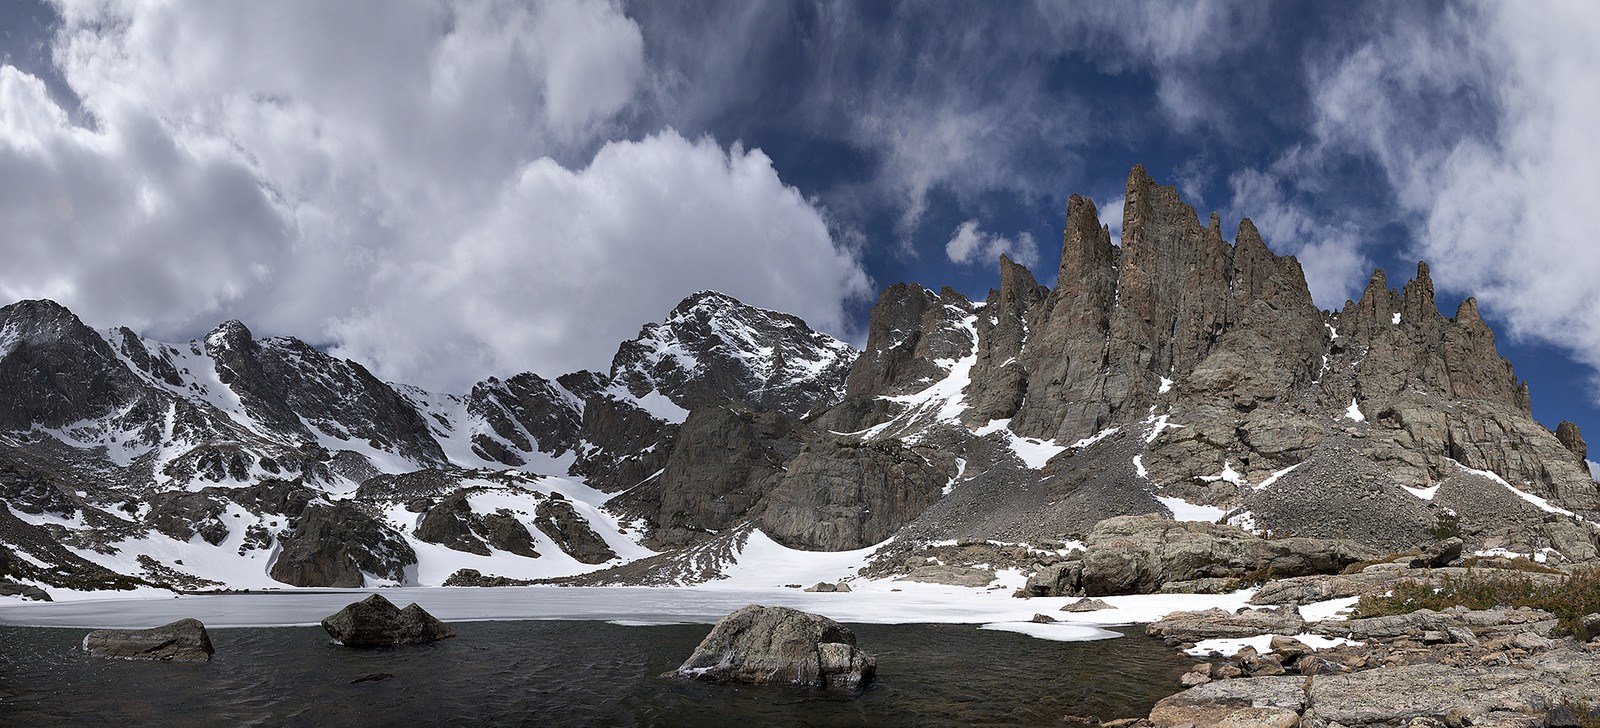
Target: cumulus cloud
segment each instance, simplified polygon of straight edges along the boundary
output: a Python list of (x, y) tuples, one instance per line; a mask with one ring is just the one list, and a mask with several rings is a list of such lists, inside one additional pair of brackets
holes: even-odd
[(613, 3), (568, 0), (393, 3), (126, 4), (63, 0), (51, 59), (83, 107), (63, 109), (33, 74), (0, 66), (0, 212), (10, 227), (0, 242), (0, 296), (57, 298), (96, 325), (130, 324), (164, 338), (194, 336), (224, 317), (240, 317), (262, 334), (296, 334), (367, 359), (383, 377), (459, 390), (481, 376), (533, 369), (552, 375), (580, 366), (604, 368), (615, 345), (697, 288), (718, 288), (758, 305), (787, 309), (834, 333), (848, 334), (844, 306), (869, 288), (856, 256), (830, 239), (823, 211), (780, 180), (765, 154), (709, 139), (687, 140), (669, 129), (623, 142), (649, 80), (640, 28)]
[(462, 235), (445, 255), (386, 264), (376, 281), (380, 306), (342, 319), (333, 326), (343, 354), (385, 362), (402, 370), (431, 371), (458, 366), (464, 353), (470, 370), (507, 371), (535, 359), (553, 373), (593, 364), (595, 348), (609, 354), (617, 342), (636, 335), (642, 322), (658, 319), (672, 304), (694, 290), (711, 287), (747, 301), (798, 314), (821, 329), (839, 331), (847, 326), (840, 303), (870, 295), (870, 284), (852, 255), (834, 246), (821, 213), (780, 180), (769, 159), (758, 151), (724, 150), (708, 138), (692, 143), (672, 131), (634, 142), (607, 143), (587, 168), (572, 171), (546, 158), (526, 165), (480, 223)]
[(970, 219), (958, 226), (945, 246), (945, 252), (950, 261), (961, 264), (977, 263), (987, 265), (998, 259), (1003, 253), (1025, 267), (1034, 268), (1040, 259), (1032, 233), (1022, 232), (1013, 239), (980, 230), (977, 219)]

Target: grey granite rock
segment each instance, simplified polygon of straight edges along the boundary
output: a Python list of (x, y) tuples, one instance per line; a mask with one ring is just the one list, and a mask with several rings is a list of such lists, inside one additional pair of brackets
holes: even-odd
[(83, 648), (86, 653), (97, 656), (123, 659), (171, 662), (204, 662), (210, 660), (214, 651), (208, 632), (198, 619), (182, 619), (162, 626), (148, 629), (105, 629), (92, 631), (83, 639)]
[(857, 689), (874, 680), (877, 659), (856, 647), (856, 636), (848, 629), (828, 618), (788, 608), (751, 605), (736, 611), (721, 619), (684, 663), (668, 675), (717, 683), (788, 684), (819, 688)]

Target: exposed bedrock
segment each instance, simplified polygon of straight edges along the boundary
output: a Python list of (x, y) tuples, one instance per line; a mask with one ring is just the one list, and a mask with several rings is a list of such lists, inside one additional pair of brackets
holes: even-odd
[(367, 575), (399, 583), (405, 582), (405, 568), (417, 564), (417, 555), (405, 540), (386, 526), (346, 500), (332, 505), (312, 504), (297, 518), (293, 529), (281, 537), (281, 549), (268, 571), (275, 580), (295, 586), (317, 586), (351, 588), (364, 586)]
[(930, 449), (913, 450), (895, 441), (863, 442), (840, 438), (810, 444), (789, 462), (786, 470), (767, 498), (760, 522), (762, 529), (777, 542), (795, 548), (819, 551), (839, 551), (865, 547), (884, 541), (938, 500), (956, 470), (954, 459), (948, 453)]

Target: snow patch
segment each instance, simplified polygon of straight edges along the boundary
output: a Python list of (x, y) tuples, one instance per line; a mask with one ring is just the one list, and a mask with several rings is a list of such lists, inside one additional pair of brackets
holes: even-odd
[(1221, 520), (1228, 510), (1212, 506), (1191, 503), (1180, 498), (1172, 497), (1155, 496), (1155, 499), (1172, 511), (1174, 521), (1201, 521), (1214, 523)]
[(1299, 606), (1299, 612), (1302, 618), (1309, 622), (1322, 621), (1333, 619), (1341, 620), (1346, 619), (1348, 614), (1359, 602), (1360, 597), (1346, 597), (1303, 604)]
[(1180, 428), (1184, 425), (1171, 424), (1169, 421), (1169, 415), (1164, 414), (1157, 417), (1147, 418), (1145, 423), (1152, 424), (1150, 432), (1146, 436), (1144, 441), (1148, 444), (1153, 443), (1163, 430), (1170, 428)]
[[(1272, 652), (1270, 645), (1273, 634), (1268, 634), (1245, 638), (1221, 638), (1202, 640), (1186, 651), (1190, 655), (1205, 656), (1215, 652), (1225, 656), (1233, 656), (1246, 647), (1253, 647), (1258, 653), (1265, 654)], [(1297, 635), (1287, 635), (1315, 650), (1359, 643), (1343, 638), (1329, 637), (1308, 633), (1302, 633)]]
[(1402, 485), (1402, 487), (1412, 495), (1424, 501), (1432, 501), (1439, 490), (1440, 485), (1436, 484), (1425, 488), (1418, 488)]
[(1118, 427), (1113, 427), (1102, 430), (1093, 435), (1081, 439), (1069, 446), (1074, 449), (1079, 449), (1087, 447), (1102, 440), (1118, 431)]
[(1030, 622), (993, 622), (980, 625), (980, 629), (986, 630), (1012, 632), (1046, 640), (1067, 642), (1090, 641), (1119, 638), (1123, 634), (1095, 627), (1058, 622), (1054, 623), (1038, 623)]
[(1518, 488), (1508, 482), (1492, 471), (1475, 469), (1469, 467), (1457, 461), (1451, 460), (1455, 465), (1464, 471), (1492, 480), (1513, 493), (1523, 500), (1548, 513), (1553, 513), (1573, 517), (1577, 517), (1572, 511), (1553, 505), (1546, 499)]
[(1223, 469), (1218, 475), (1200, 476), (1196, 476), (1199, 480), (1210, 483), (1215, 482), (1227, 482), (1237, 486), (1244, 486), (1246, 483), (1241, 474), (1234, 470), (1231, 466), (1231, 462), (1225, 460)]
[(1253, 487), (1254, 490), (1264, 490), (1277, 482), (1282, 477), (1299, 467), (1304, 463), (1298, 463), (1276, 471), (1259, 484)]
[(1344, 416), (1348, 419), (1357, 422), (1365, 422), (1366, 418), (1358, 406), (1355, 398), (1352, 398), (1351, 403), (1344, 412)]
[[(1041, 470), (1050, 459), (1069, 448), (1056, 444), (1054, 440), (1042, 440), (1019, 436), (1009, 429), (1010, 419), (1004, 420), (993, 420), (973, 433), (980, 437), (996, 433), (1001, 434), (1007, 438), (1007, 444), (1013, 452), (1029, 469)], [(1085, 438), (1091, 441), (1109, 435), (1111, 431), (1106, 431), (1092, 438)]]

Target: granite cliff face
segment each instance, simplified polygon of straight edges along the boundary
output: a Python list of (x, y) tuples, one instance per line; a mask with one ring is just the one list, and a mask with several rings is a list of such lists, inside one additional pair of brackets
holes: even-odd
[(756, 308), (715, 292), (697, 292), (619, 347), (608, 371), (487, 378), (459, 396), (379, 381), (363, 367), (289, 337), (258, 339), (236, 321), (184, 345), (149, 341), (124, 328), (98, 333), (47, 300), (0, 307), (0, 577), (25, 587), (124, 588), (142, 582), (184, 587), (438, 584), (464, 568), (495, 584), (587, 574), (582, 583), (694, 582), (717, 577), (738, 561), (758, 532), (776, 548), (838, 552), (881, 545), (876, 569), (919, 563), (917, 553), (954, 541), (1060, 545), (1095, 539), (1096, 524), (1119, 515), (1216, 522), (1255, 536), (1333, 540), (1363, 553), (1413, 550), (1455, 535), (1471, 550), (1593, 560), (1600, 502), (1582, 434), (1569, 422), (1551, 431), (1531, 418), (1529, 397), (1470, 298), (1449, 317), (1438, 311), (1427, 265), (1397, 291), (1378, 270), (1361, 297), (1332, 312), (1317, 309), (1296, 259), (1275, 254), (1247, 218), (1228, 241), (1216, 214), (1207, 220), (1137, 166), (1128, 177), (1121, 244), (1115, 245), (1092, 200), (1070, 197), (1054, 288), (1002, 255), (997, 286), (982, 301), (902, 282), (879, 295), (860, 352), (788, 315)]

